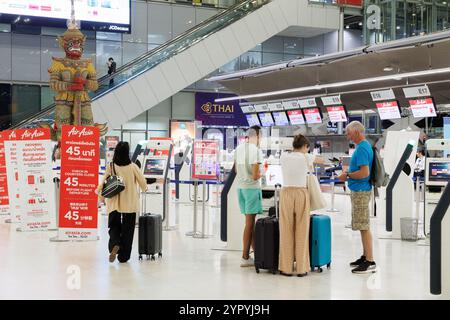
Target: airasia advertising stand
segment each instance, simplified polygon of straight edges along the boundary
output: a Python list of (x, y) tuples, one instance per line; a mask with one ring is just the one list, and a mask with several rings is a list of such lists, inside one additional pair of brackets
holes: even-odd
[(50, 240), (55, 241), (87, 241), (98, 240), (97, 229), (98, 231), (98, 208), (97, 206), (98, 196), (95, 192), (98, 184), (99, 144), (100, 136), (99, 129), (95, 127), (73, 126), (62, 126), (61, 151), (61, 171), (60, 198), (58, 226), (58, 237)]
[(4, 140), (4, 133), (0, 131), (0, 216), (4, 216), (9, 217), (10, 214), (9, 205), (8, 187), (7, 182), (7, 172), (5, 155)]

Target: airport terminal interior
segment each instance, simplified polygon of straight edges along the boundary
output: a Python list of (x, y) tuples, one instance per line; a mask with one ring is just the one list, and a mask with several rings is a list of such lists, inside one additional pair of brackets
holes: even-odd
[[(9, 0), (0, 3), (0, 299), (251, 300), (450, 300), (450, 86), (450, 4), (443, 0), (54, 0), (49, 1)], [(303, 167), (286, 167), (284, 160), (298, 152), (299, 137), (307, 141), (313, 165), (305, 168), (303, 189), (308, 204), (306, 233), (301, 234), (299, 223), (286, 227), (287, 194), (292, 185), (286, 182), (286, 172), (303, 172)], [(308, 273), (288, 276), (282, 268), (287, 250), (283, 231), (305, 238)], [(258, 213), (252, 231), (255, 246), (243, 253), (249, 215), (249, 190), (244, 185), (256, 186)], [(353, 272), (371, 260), (365, 259), (350, 268), (349, 263), (363, 255), (363, 240), (370, 229), (375, 267)], [(367, 165), (360, 160), (364, 140), (371, 145)], [(367, 228), (358, 227), (355, 216), (364, 210)], [(361, 191), (368, 195), (365, 207), (354, 199)], [(370, 189), (355, 189), (355, 182), (364, 180)], [(255, 143), (255, 157), (247, 155), (250, 144)], [(245, 163), (237, 159), (245, 146)], [(295, 266), (305, 264), (297, 254)], [(356, 177), (365, 167), (368, 175)], [(292, 248), (304, 247), (296, 241)], [(245, 184), (241, 169), (246, 171)]]

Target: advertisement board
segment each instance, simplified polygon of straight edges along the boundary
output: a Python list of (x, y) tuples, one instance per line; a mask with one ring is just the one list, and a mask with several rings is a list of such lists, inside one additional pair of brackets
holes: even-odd
[(60, 194), (59, 225), (58, 236), (59, 240), (93, 240), (97, 239), (97, 230), (98, 210), (97, 205), (98, 197), (95, 191), (98, 184), (99, 142), (100, 136), (98, 128), (94, 127), (74, 126), (62, 126), (61, 155), (61, 175)]
[(192, 177), (193, 179), (212, 180), (217, 180), (219, 176), (220, 167), (219, 160), (219, 141), (215, 140), (195, 140), (194, 143), (193, 154)]
[[(43, 25), (59, 27), (66, 27), (66, 21), (70, 18), (71, 12), (71, 0), (2, 0), (0, 3), (0, 21), (7, 23), (21, 23), (31, 25)], [(76, 19), (81, 21), (81, 27), (87, 29), (95, 29), (99, 31), (118, 32), (130, 32), (131, 10), (131, 0), (76, 0), (75, 5)]]
[(328, 115), (329, 115), (329, 121), (333, 123), (342, 122), (347, 122), (347, 116), (346, 111), (344, 106), (333, 106), (331, 107), (326, 107)]
[(4, 139), (3, 137), (4, 133), (0, 131), (0, 215), (9, 215), (10, 210), (9, 209), (9, 198), (8, 194), (7, 175), (6, 161), (5, 154)]
[(434, 103), (432, 98), (424, 98), (426, 99), (421, 99), (409, 100), (410, 107), (413, 115), (413, 117), (417, 118), (428, 117), (437, 117)]
[(56, 229), (56, 214), (55, 197), (52, 167), (52, 149), (51, 134), (49, 129), (38, 128), (34, 129), (23, 129), (15, 130), (16, 134), (17, 152), (17, 165), (20, 173), (19, 177), (20, 193), (21, 231), (30, 231)]
[(19, 223), (21, 219), (20, 196), (20, 187), (19, 178), (20, 174), (18, 166), (17, 151), (17, 138), (16, 131), (9, 130), (5, 130), (3, 133), (5, 153), (7, 181), (7, 185), (9, 198), (9, 206), (11, 219), (11, 223)]

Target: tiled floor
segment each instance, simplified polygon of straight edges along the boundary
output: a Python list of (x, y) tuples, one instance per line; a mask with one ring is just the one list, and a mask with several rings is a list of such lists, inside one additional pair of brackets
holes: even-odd
[[(336, 206), (342, 212), (332, 214), (333, 236), (333, 256), (332, 269), (320, 273), (313, 273), (303, 278), (274, 275), (264, 272), (256, 274), (254, 268), (239, 268), (240, 252), (211, 250), (220, 244), (218, 237), (218, 209), (211, 210), (214, 239), (195, 239), (185, 236), (186, 232), (192, 229), (192, 206), (185, 204), (172, 205), (172, 211), (180, 215), (179, 230), (163, 232), (164, 256), (160, 261), (138, 261), (136, 232), (132, 259), (126, 264), (108, 263), (106, 216), (100, 216), (100, 240), (93, 242), (75, 242), (57, 243), (48, 241), (56, 232), (17, 232), (15, 225), (0, 223), (0, 299), (7, 299), (443, 299), (429, 294), (429, 247), (396, 240), (375, 240), (375, 255), (380, 271), (373, 275), (352, 275), (348, 263), (361, 254), (360, 238), (358, 233), (344, 227), (349, 221), (349, 204), (345, 196), (336, 196)], [(371, 222), (376, 229), (376, 218)]]

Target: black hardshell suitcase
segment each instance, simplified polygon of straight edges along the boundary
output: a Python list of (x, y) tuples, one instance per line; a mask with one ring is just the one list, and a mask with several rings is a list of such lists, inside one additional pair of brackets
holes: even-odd
[(274, 196), (275, 204), (275, 209), (276, 213), (275, 216), (271, 216), (263, 218), (257, 220), (255, 228), (255, 244), (254, 259), (256, 273), (259, 273), (260, 269), (267, 269), (274, 274), (278, 273), (279, 259), (279, 231), (278, 208), (278, 185), (276, 188)]
[[(139, 219), (139, 260), (142, 260), (142, 255), (147, 255), (147, 259), (155, 260), (155, 255), (158, 255), (158, 257), (162, 257), (162, 216), (155, 214), (144, 213)], [(144, 204), (145, 202), (145, 193), (143, 193), (144, 197)]]

